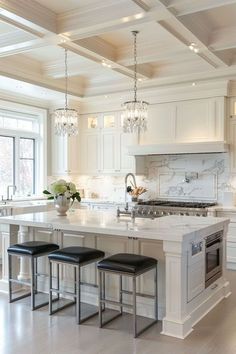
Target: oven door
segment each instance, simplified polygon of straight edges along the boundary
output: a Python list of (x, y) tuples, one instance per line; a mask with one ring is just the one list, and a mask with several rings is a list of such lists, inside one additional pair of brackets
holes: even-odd
[(206, 287), (210, 285), (212, 283), (222, 275), (222, 265), (223, 247), (222, 240), (220, 240), (212, 245), (206, 246)]

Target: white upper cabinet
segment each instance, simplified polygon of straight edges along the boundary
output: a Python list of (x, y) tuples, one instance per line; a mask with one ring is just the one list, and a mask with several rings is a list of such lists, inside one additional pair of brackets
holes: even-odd
[(149, 107), (148, 122), (148, 129), (146, 133), (141, 136), (140, 144), (147, 144), (170, 143), (196, 142), (225, 140), (225, 101), (224, 97), (212, 98), (200, 99), (152, 105)]
[(53, 128), (52, 133), (52, 137), (51, 141), (52, 147), (52, 154), (51, 158), (52, 162), (52, 175), (79, 174), (79, 154), (78, 156), (79, 148), (79, 136), (68, 137), (56, 136)]
[(127, 151), (127, 146), (137, 143), (137, 138), (132, 134), (123, 133), (122, 128), (121, 115), (119, 112), (90, 115), (84, 115), (82, 118), (81, 145), (80, 149), (81, 163), (80, 173), (87, 174), (95, 173), (114, 174), (123, 174), (129, 172), (135, 172), (135, 162), (134, 157), (128, 156)]

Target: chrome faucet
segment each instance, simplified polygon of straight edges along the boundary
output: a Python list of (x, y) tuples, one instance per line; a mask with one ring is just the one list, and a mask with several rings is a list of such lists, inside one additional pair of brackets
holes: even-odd
[(131, 177), (132, 177), (133, 181), (133, 187), (136, 188), (137, 186), (135, 176), (133, 173), (128, 173), (127, 175), (126, 173), (125, 180), (125, 210), (128, 211), (127, 193), (127, 186), (128, 178)]
[[(17, 189), (15, 185), (8, 185), (7, 188), (7, 200), (12, 200), (12, 195), (14, 195), (16, 191), (16, 189)], [(9, 195), (10, 191), (10, 188), (13, 188), (13, 194), (11, 195), (11, 199), (10, 197), (10, 193)]]

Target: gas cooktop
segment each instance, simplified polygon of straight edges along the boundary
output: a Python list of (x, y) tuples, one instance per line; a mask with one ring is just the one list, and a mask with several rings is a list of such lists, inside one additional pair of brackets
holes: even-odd
[(147, 201), (140, 201), (138, 204), (138, 205), (155, 206), (171, 207), (182, 208), (186, 208), (203, 209), (211, 207), (216, 205), (216, 203), (214, 202), (190, 202), (178, 201), (158, 200), (151, 200)]

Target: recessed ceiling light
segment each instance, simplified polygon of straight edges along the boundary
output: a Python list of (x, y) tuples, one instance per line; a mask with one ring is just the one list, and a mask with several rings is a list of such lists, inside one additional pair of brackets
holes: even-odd
[(196, 52), (194, 53), (199, 53), (199, 49), (200, 50), (196, 43), (192, 42), (192, 44), (191, 42), (189, 46), (188, 46), (190, 50)]
[(144, 13), (141, 13), (137, 14), (133, 17), (135, 17), (135, 19), (140, 19), (144, 17)]
[(196, 83), (194, 82), (193, 81), (192, 86), (196, 86)]
[(106, 67), (111, 68), (111, 64), (110, 64), (107, 62), (105, 62), (107, 61), (103, 59), (101, 63), (104, 67)]

